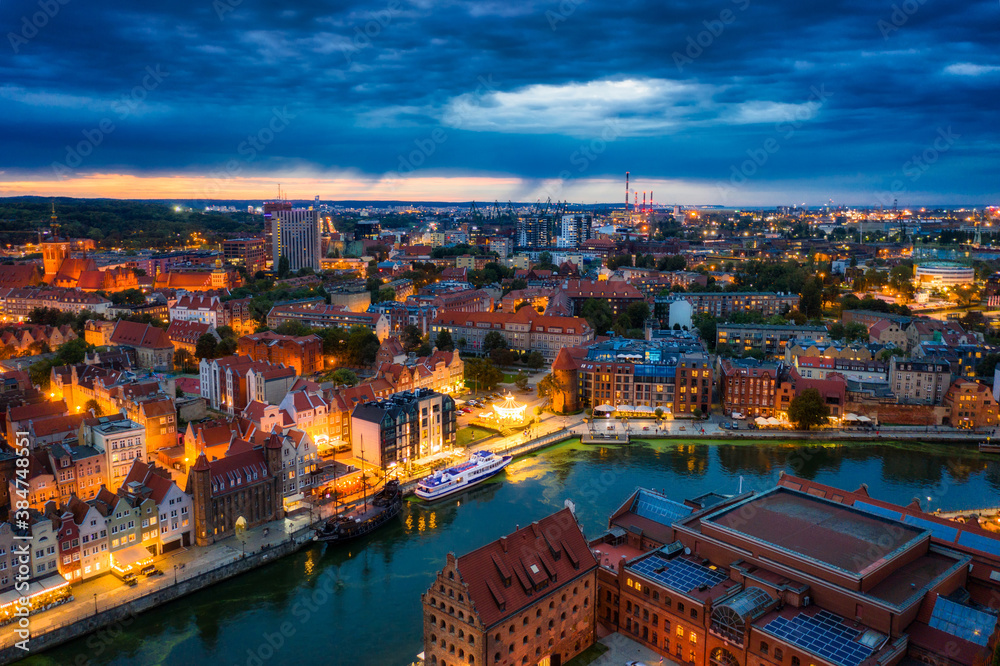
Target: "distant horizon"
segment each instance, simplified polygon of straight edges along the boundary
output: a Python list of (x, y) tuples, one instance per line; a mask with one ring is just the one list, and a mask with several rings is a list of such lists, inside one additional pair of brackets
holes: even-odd
[[(33, 199), (48, 201), (52, 200), (89, 201), (129, 201), (183, 205), (245, 205), (249, 204), (259, 206), (262, 202), (277, 200), (277, 197), (236, 198), (218, 199), (167, 197), (145, 197), (75, 196), (28, 194), (10, 196), (0, 196), (0, 202), (5, 201)], [(374, 204), (398, 206), (455, 207), (476, 205), (484, 214), (498, 202), (502, 209), (510, 204), (516, 207), (539, 205), (545, 206), (545, 202), (533, 201), (466, 199), (450, 201), (435, 199), (333, 199), (320, 196), (320, 204), (347, 205), (370, 205)], [(892, 210), (892, 206), (884, 206), (835, 202), (815, 204), (803, 203), (783, 203), (732, 205), (708, 203), (672, 203), (655, 203), (654, 209), (668, 211), (676, 206), (691, 210), (761, 210), (791, 207), (807, 210), (830, 208), (834, 209), (847, 208), (857, 210)], [(939, 203), (908, 206), (899, 201), (897, 211), (942, 210), (982, 210), (1000, 207), (1000, 204), (976, 203)], [(604, 202), (552, 201), (551, 205), (564, 205), (574, 208), (595, 208), (620, 209), (625, 206), (624, 202)], [(297, 204), (314, 204), (315, 198), (282, 197), (282, 199)], [(635, 205), (629, 202), (630, 209)], [(638, 209), (643, 208), (640, 201)]]

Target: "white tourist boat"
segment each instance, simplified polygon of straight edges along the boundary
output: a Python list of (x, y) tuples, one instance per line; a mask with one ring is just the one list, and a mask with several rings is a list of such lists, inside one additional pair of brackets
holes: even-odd
[(512, 460), (513, 456), (499, 456), (492, 452), (486, 451), (478, 451), (473, 453), (470, 459), (460, 464), (437, 472), (420, 480), (415, 491), (416, 496), (425, 500), (437, 500), (475, 485), (493, 476), (503, 470)]

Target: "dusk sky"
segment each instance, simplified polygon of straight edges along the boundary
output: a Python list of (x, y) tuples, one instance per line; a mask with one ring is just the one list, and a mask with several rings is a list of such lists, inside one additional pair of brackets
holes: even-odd
[(752, 205), (848, 203), (853, 205), (1000, 204), (1000, 1), (891, 0), (705, 0), (537, 2), (390, 0), (367, 3), (283, 3), (252, 0), (207, 0), (146, 3), (69, 0), (1, 1), (0, 20), (5, 34), (0, 52), (0, 197), (27, 194), (143, 198), (269, 198), (280, 182), (291, 198), (516, 201), (556, 198), (582, 203), (623, 201), (626, 170), (638, 192), (653, 190), (658, 203)]

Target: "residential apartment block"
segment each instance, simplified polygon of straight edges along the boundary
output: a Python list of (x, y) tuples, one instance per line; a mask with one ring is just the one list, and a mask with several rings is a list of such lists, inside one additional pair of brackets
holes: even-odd
[(889, 370), (889, 384), (899, 403), (918, 404), (940, 404), (952, 381), (951, 365), (946, 360), (929, 357), (918, 360), (907, 359), (895, 356), (890, 359)]
[(785, 354), (785, 347), (789, 341), (796, 338), (807, 337), (818, 343), (829, 343), (830, 339), (825, 326), (805, 326), (754, 324), (725, 324), (719, 323), (717, 327), (716, 349), (721, 355), (725, 349), (736, 355), (742, 356), (751, 351), (762, 352), (766, 357), (783, 358)]
[(384, 469), (393, 463), (402, 465), (452, 448), (456, 440), (456, 416), (454, 400), (450, 396), (425, 389), (418, 389), (411, 392), (396, 393), (387, 398), (362, 404), (354, 408), (351, 419), (351, 442), (354, 456), (365, 460)]
[(358, 326), (368, 329), (382, 341), (389, 335), (389, 320), (383, 313), (353, 312), (344, 306), (332, 305), (275, 305), (267, 315), (268, 327), (275, 328), (286, 322), (296, 321), (310, 327), (318, 327), (323, 328), (332, 327), (348, 329)]
[(577, 317), (561, 317), (541, 315), (532, 308), (526, 307), (514, 313), (479, 313), (443, 312), (436, 317), (431, 326), (432, 340), (442, 330), (448, 330), (457, 346), (467, 351), (482, 352), (484, 339), (489, 332), (496, 331), (502, 335), (511, 349), (520, 352), (539, 351), (548, 362), (553, 361), (562, 347), (575, 347), (593, 339), (594, 333), (585, 319)]

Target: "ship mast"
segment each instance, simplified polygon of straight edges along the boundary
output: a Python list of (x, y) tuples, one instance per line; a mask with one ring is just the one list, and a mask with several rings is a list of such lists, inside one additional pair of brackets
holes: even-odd
[(361, 450), (362, 472), (362, 479), (364, 502), (364, 510), (366, 513), (368, 508), (367, 501), (367, 480), (365, 468), (364, 445), (363, 438), (363, 434), (361, 437)]

